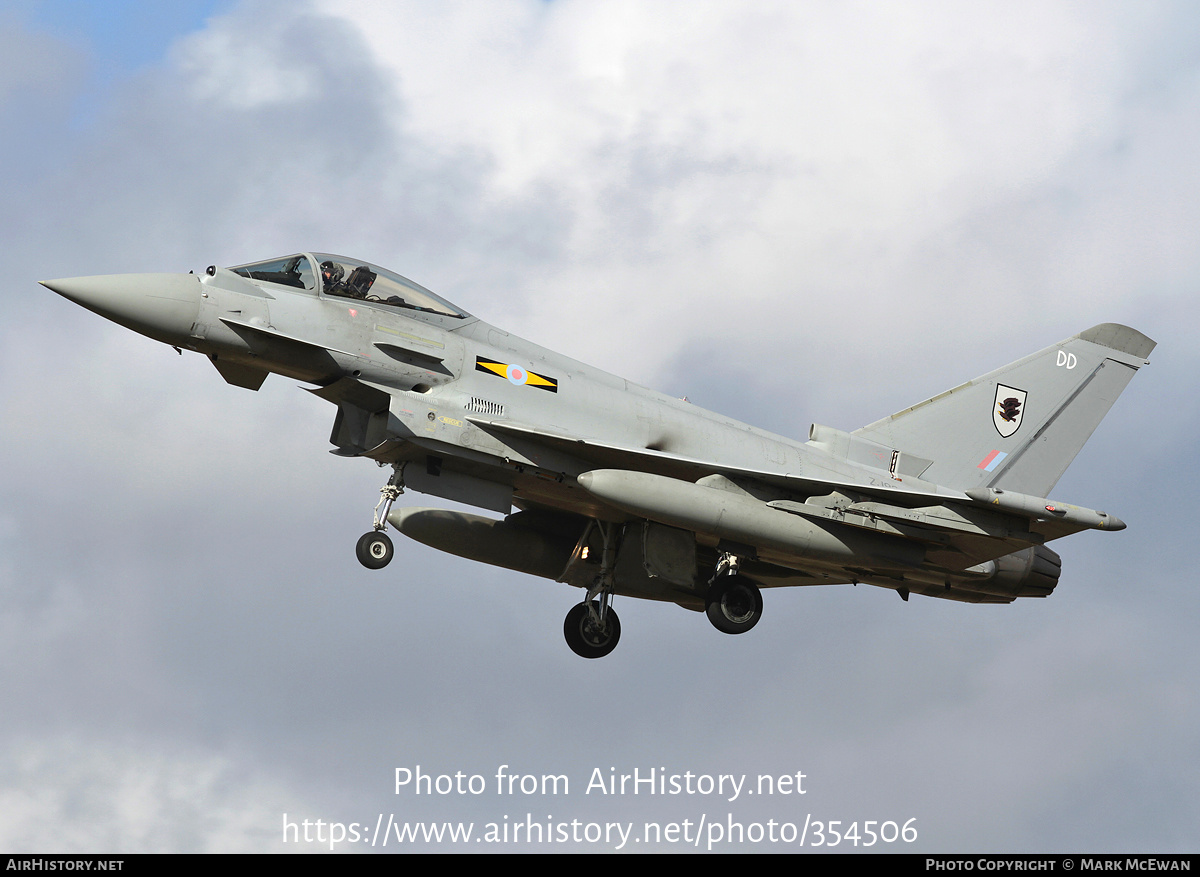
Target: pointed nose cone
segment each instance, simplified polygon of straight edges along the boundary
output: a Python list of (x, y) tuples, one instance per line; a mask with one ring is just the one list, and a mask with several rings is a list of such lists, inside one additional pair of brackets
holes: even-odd
[(127, 274), (69, 278), (40, 282), (43, 286), (84, 307), (110, 320), (165, 343), (179, 344), (190, 334), (199, 312), (201, 286), (196, 275), (164, 274)]

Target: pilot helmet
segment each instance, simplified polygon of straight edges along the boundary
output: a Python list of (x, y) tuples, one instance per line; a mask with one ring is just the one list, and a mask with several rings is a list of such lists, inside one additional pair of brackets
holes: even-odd
[(322, 277), (326, 287), (337, 285), (342, 281), (344, 274), (344, 270), (341, 265), (331, 260), (326, 260), (320, 264)]

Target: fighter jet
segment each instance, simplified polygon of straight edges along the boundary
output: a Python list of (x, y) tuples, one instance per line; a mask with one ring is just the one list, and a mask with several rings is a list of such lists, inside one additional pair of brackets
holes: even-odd
[[(622, 628), (611, 601), (617, 595), (670, 602), (703, 613), (724, 634), (747, 633), (761, 618), (765, 588), (853, 583), (968, 603), (1001, 603), (1053, 593), (1062, 563), (1047, 542), (1085, 529), (1120, 530), (1126, 525), (1113, 515), (1048, 498), (1057, 481), (1156, 344), (1127, 326), (1104, 323), (852, 432), (813, 423), (806, 442), (775, 435), (605, 373), (491, 326), (403, 276), (368, 262), (319, 252), (300, 254), (196, 274), (129, 274), (44, 281), (43, 285), (102, 316), (173, 347), (203, 353), (231, 385), (256, 391), (271, 372), (300, 381), (337, 408), (330, 439), (333, 454), (371, 459), (392, 470), (375, 510), (373, 526), (357, 543), (358, 561), (373, 570), (386, 566), (395, 553), (387, 528), (454, 555), (562, 582), (585, 591), (564, 621), (565, 641), (582, 658), (601, 658), (615, 648)], [(408, 489), (497, 513), (499, 517), (432, 508), (392, 508)]]

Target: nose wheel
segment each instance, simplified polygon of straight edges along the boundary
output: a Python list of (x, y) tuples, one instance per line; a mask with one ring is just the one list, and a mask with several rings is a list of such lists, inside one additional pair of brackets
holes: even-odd
[(368, 569), (379, 569), (384, 567), (393, 559), (394, 547), (392, 541), (385, 531), (388, 514), (394, 501), (403, 493), (403, 464), (393, 464), (393, 474), (386, 485), (381, 489), (381, 497), (375, 509), (374, 518), (374, 530), (361, 536), (356, 545), (356, 555), (360, 563)]
[(394, 546), (389, 536), (381, 530), (365, 533), (358, 541), (356, 548), (356, 555), (361, 564), (368, 569), (380, 569), (387, 565), (392, 559), (394, 552)]

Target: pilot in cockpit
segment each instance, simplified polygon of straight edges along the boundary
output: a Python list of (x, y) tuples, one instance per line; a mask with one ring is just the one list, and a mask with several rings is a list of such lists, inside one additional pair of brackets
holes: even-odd
[(341, 265), (331, 260), (326, 260), (320, 264), (323, 285), (325, 293), (329, 295), (347, 296), (351, 294), (344, 281), (344, 270)]

